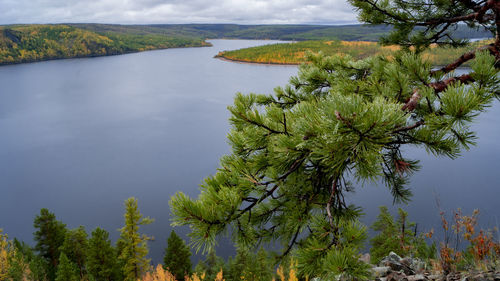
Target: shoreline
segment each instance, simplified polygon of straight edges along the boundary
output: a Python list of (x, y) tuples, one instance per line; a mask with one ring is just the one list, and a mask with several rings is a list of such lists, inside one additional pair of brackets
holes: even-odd
[[(233, 59), (222, 56), (217, 55), (212, 58), (218, 59), (224, 61), (243, 64), (263, 65), (274, 66), (298, 66), (304, 63), (283, 63), (263, 62), (247, 61), (243, 60)], [(470, 69), (470, 66), (462, 66), (455, 68), (458, 69)], [(436, 65), (431, 68), (436, 69), (438, 69), (446, 65)]]
[(284, 63), (264, 62), (257, 62), (241, 60), (228, 58), (223, 56), (221, 56), (217, 55), (212, 58), (218, 59), (224, 61), (236, 63), (247, 64), (267, 65), (282, 66), (297, 66), (303, 63)]
[(17, 65), (26, 64), (37, 63), (51, 61), (63, 60), (78, 59), (94, 58), (105, 57), (117, 56), (130, 54), (146, 52), (151, 51), (155, 51), (173, 49), (199, 48), (209, 47), (213, 47), (213, 44), (205, 40), (203, 45), (198, 46), (180, 47), (156, 48), (144, 50), (130, 51), (125, 52), (121, 53), (110, 54), (96, 55), (78, 56), (68, 57), (43, 58), (38, 60), (27, 61), (9, 62), (0, 62), (0, 67)]

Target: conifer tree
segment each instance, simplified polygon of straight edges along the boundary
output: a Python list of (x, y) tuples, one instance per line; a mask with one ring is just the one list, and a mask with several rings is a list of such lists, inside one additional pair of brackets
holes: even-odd
[(59, 260), (59, 263), (57, 269), (55, 281), (80, 281), (79, 275), (78, 273), (78, 269), (76, 265), (70, 261), (64, 253), (61, 253)]
[(0, 229), (0, 280), (6, 280), (8, 276), (8, 271), (10, 266), (9, 261), (13, 253), (12, 252), (12, 248), (11, 243), (12, 242), (8, 241), (8, 235), (4, 234), (2, 229)]
[(100, 228), (96, 228), (92, 233), (90, 239), (88, 240), (87, 263), (87, 269), (92, 280), (99, 281), (106, 281), (117, 280), (116, 276), (116, 269), (117, 265), (116, 260), (117, 256), (115, 250), (110, 241), (108, 232)]
[[(273, 278), (273, 272), (274, 266), (269, 253), (262, 248), (261, 247), (257, 253), (250, 253), (249, 257), (248, 262), (243, 271), (241, 276), (243, 276), (244, 280), (255, 281), (271, 281)], [(239, 280), (238, 278), (234, 280)]]
[[(232, 129), (228, 136), (233, 153), (222, 157), (217, 173), (204, 181), (198, 200), (181, 193), (176, 194), (170, 202), (175, 225), (191, 225), (191, 237), (196, 248), (212, 249), (218, 235), (230, 232), (234, 241), (240, 245), (253, 246), (260, 242), (281, 242), (283, 246), (282, 257), (294, 252), (301, 276), (332, 278), (362, 279), (368, 277), (368, 269), (358, 258), (367, 230), (357, 221), (362, 210), (345, 196), (363, 183), (384, 182), (396, 202), (408, 202), (412, 192), (407, 186), (410, 176), (418, 170), (418, 161), (404, 154), (408, 147), (422, 147), (433, 155), (454, 158), (474, 144), (475, 136), (470, 124), (500, 95), (498, 71), (500, 55), (500, 2), (496, 0), (481, 1), (469, 0), (413, 0), (397, 1), (349, 0), (359, 10), (360, 20), (370, 23), (394, 25), (394, 32), (382, 43), (397, 43), (406, 48), (391, 58), (374, 57), (356, 61), (348, 56), (326, 57), (320, 54), (308, 56), (310, 63), (301, 66), (297, 77), (291, 78), (288, 86), (276, 89), (274, 95), (238, 94), (230, 108)], [(420, 56), (420, 51), (433, 44), (458, 46), (462, 43), (449, 39), (453, 26), (459, 23), (485, 26), (495, 37), (495, 42), (465, 54), (450, 64), (436, 70)], [(470, 62), (471, 73), (456, 76), (453, 71), (465, 62)]]
[(236, 254), (234, 258), (230, 257), (228, 260), (228, 269), (227, 274), (224, 275), (229, 281), (238, 280), (244, 279), (241, 277), (244, 277), (244, 272), (248, 265), (250, 257), (249, 258), (250, 253), (248, 250), (240, 247), (236, 249)]
[(67, 231), (61, 250), (66, 256), (69, 260), (77, 266), (80, 278), (82, 279), (86, 273), (86, 264), (88, 243), (87, 238), (87, 234), (84, 227), (82, 225), (78, 228)]
[(149, 224), (154, 221), (148, 217), (143, 217), (138, 208), (137, 199), (132, 197), (125, 201), (125, 206), (126, 210), (124, 216), (125, 223), (124, 227), (120, 229), (121, 234), (120, 238), (122, 245), (121, 253), (119, 257), (123, 262), (124, 267), (123, 268), (124, 280), (129, 281), (135, 281), (142, 277), (142, 276), (150, 266), (150, 259), (147, 258), (148, 250), (147, 241), (152, 239), (145, 235), (141, 235), (139, 231), (139, 226)]
[(177, 235), (173, 229), (167, 241), (167, 248), (165, 249), (164, 264), (164, 269), (168, 270), (171, 273), (176, 277), (176, 280), (184, 280), (184, 276), (190, 276), (192, 272), (192, 266), (190, 258), (191, 254), (189, 247), (185, 244), (184, 240)]
[(56, 220), (56, 216), (47, 209), (44, 208), (40, 210), (40, 215), (36, 216), (34, 222), (34, 226), (37, 230), (34, 234), (34, 239), (36, 243), (35, 249), (44, 260), (45, 258), (47, 269), (46, 269), (48, 280), (54, 280), (59, 258), (61, 252), (60, 248), (64, 242), (66, 231), (66, 225), (60, 221)]
[(205, 275), (204, 280), (216, 280), (217, 273), (221, 271), (227, 272), (224, 261), (221, 257), (217, 256), (215, 249), (212, 249), (208, 251), (205, 259), (199, 261), (195, 268), (195, 272), (196, 272), (198, 276)]
[(372, 229), (379, 233), (370, 240), (371, 247), (370, 250), (370, 256), (372, 264), (377, 264), (380, 260), (388, 255), (391, 251), (401, 256), (410, 256), (427, 259), (430, 258), (434, 258), (436, 251), (435, 244), (427, 245), (424, 235), (416, 233), (416, 223), (408, 221), (408, 213), (399, 207), (398, 212), (398, 217), (397, 221), (389, 212), (387, 206), (381, 206), (379, 214), (376, 221), (372, 224)]

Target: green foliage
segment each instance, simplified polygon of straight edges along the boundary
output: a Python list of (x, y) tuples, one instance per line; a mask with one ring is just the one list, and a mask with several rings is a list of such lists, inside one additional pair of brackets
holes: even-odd
[(116, 271), (118, 270), (116, 261), (117, 257), (116, 252), (110, 241), (108, 232), (100, 228), (96, 228), (92, 233), (90, 239), (88, 240), (87, 261), (87, 270), (90, 276), (91, 280), (98, 281), (118, 280), (116, 277)]
[[(389, 26), (381, 25), (338, 25), (334, 26), (322, 25), (248, 25), (226, 24), (176, 24), (154, 25), (131, 25), (76, 24), (70, 24), (72, 26), (101, 33), (109, 32), (141, 35), (160, 34), (173, 37), (231, 38), (234, 39), (267, 39), (300, 41), (305, 40), (331, 40), (335, 39), (352, 41), (356, 40), (373, 41), (377, 41), (381, 36), (386, 35), (393, 29)], [(478, 30), (469, 28), (464, 25), (458, 26), (452, 35), (455, 38), (481, 38), (488, 37), (490, 33), (484, 30)]]
[(63, 245), (67, 230), (65, 224), (57, 220), (54, 214), (43, 208), (38, 216), (35, 217), (34, 224), (34, 228), (38, 230), (34, 234), (34, 239), (36, 243), (35, 249), (46, 262), (47, 269), (46, 269), (48, 280), (54, 280), (59, 257), (61, 253), (60, 247)]
[(167, 248), (165, 249), (164, 264), (164, 268), (166, 269), (176, 277), (176, 280), (183, 280), (185, 276), (190, 276), (192, 273), (192, 266), (190, 258), (191, 254), (190, 250), (182, 239), (172, 229), (172, 231), (167, 241)]
[[(176, 225), (190, 225), (192, 242), (196, 249), (212, 250), (218, 236), (230, 233), (234, 242), (245, 247), (251, 247), (259, 243), (280, 243), (283, 247), (282, 256), (294, 254), (298, 262), (299, 275), (306, 277), (340, 277), (350, 279), (367, 278), (367, 267), (357, 259), (366, 230), (358, 223), (362, 208), (348, 202), (348, 194), (364, 184), (383, 182), (388, 188), (395, 202), (408, 202), (412, 193), (407, 186), (411, 175), (419, 169), (418, 161), (405, 156), (408, 147), (420, 147), (437, 156), (456, 158), (474, 142), (475, 137), (469, 126), (499, 95), (498, 70), (495, 65), (499, 58), (486, 53), (477, 52), (456, 64), (434, 71), (431, 64), (411, 48), (405, 48), (389, 59), (378, 56), (356, 61), (347, 55), (328, 57), (322, 54), (307, 56), (309, 63), (301, 66), (297, 77), (291, 78), (288, 86), (276, 89), (274, 95), (237, 94), (233, 105), (229, 107), (232, 128), (227, 138), (232, 148), (231, 155), (222, 156), (217, 174), (205, 179), (198, 199), (193, 199), (179, 192), (169, 201)], [(467, 61), (471, 61), (472, 70), (470, 74), (455, 77), (452, 70)], [(420, 44), (416, 51), (431, 44)], [(365, 1), (353, 1), (360, 5)]]
[(154, 220), (147, 217), (143, 217), (138, 208), (137, 199), (132, 197), (125, 201), (125, 206), (126, 210), (124, 216), (125, 223), (124, 227), (120, 229), (121, 234), (120, 239), (121, 246), (119, 258), (123, 263), (123, 270), (125, 281), (135, 281), (140, 278), (150, 267), (150, 259), (147, 258), (148, 250), (147, 241), (151, 239), (151, 238), (145, 235), (141, 235), (138, 228), (142, 225), (146, 225), (152, 223)]
[(64, 241), (60, 249), (73, 264), (78, 268), (78, 272), (81, 279), (85, 276), (86, 272), (86, 266), (88, 243), (87, 238), (87, 234), (83, 226), (81, 226), (78, 228), (67, 231)]
[(238, 248), (235, 257), (228, 260), (227, 271), (225, 274), (225, 279), (232, 281), (244, 280), (257, 281), (271, 281), (273, 278), (274, 265), (270, 253), (261, 248), (255, 253), (247, 249)]
[(442, 45), (449, 45), (455, 47), (464, 45), (465, 41), (458, 38), (454, 34), (455, 30), (466, 27), (472, 29), (490, 31), (489, 37), (495, 37), (496, 28), (493, 4), (484, 2), (480, 3), (475, 1), (461, 1), (435, 0), (427, 1), (423, 0), (395, 1), (353, 0), (348, 0), (358, 12), (358, 17), (360, 21), (371, 24), (379, 24), (390, 25), (394, 27), (390, 34), (386, 35), (381, 38), (381, 42), (385, 44), (398, 44), (409, 47), (415, 47), (419, 50), (422, 50), (434, 43)]
[[(305, 242), (305, 246), (298, 249), (296, 255), (298, 263), (297, 268), (300, 275), (304, 277), (321, 276), (319, 277), (330, 279), (340, 278), (344, 280), (367, 280), (370, 276), (369, 265), (359, 260), (360, 252), (363, 248), (366, 237), (366, 228), (358, 222), (342, 220), (335, 222), (339, 235), (336, 236), (337, 241), (332, 242), (328, 236), (309, 237)], [(326, 224), (322, 227), (328, 227)]]
[[(340, 54), (346, 54), (358, 59), (360, 59), (375, 55), (392, 56), (401, 48), (398, 46), (383, 46), (374, 42), (358, 41), (359, 42), (336, 41), (302, 41), (304, 42), (283, 43), (266, 45), (221, 52), (216, 56), (236, 61), (259, 63), (284, 64), (298, 64), (307, 62), (307, 52), (320, 53), (329, 56)], [(460, 48), (438, 47), (428, 49), (423, 52), (424, 59), (429, 61), (433, 65), (445, 65), (450, 63), (462, 54), (488, 44), (491, 40), (474, 42)], [(466, 62), (463, 66), (470, 66), (470, 62)]]
[(209, 250), (204, 260), (200, 260), (198, 264), (196, 265), (195, 270), (198, 276), (202, 276), (204, 273), (205, 277), (203, 280), (216, 280), (217, 273), (221, 271), (227, 272), (226, 265), (224, 261), (221, 257), (217, 256), (215, 250)]
[[(181, 47), (197, 47), (211, 45), (203, 40), (207, 38), (269, 39), (290, 40), (359, 40), (374, 41), (391, 31), (391, 28), (383, 25), (373, 26), (354, 25), (344, 26), (302, 25), (227, 25), (223, 24), (189, 25), (120, 25), (98, 24), (68, 24), (66, 25), (16, 25), (0, 26), (0, 65), (54, 59), (96, 56), (113, 55), (148, 50)], [(459, 26), (452, 36), (460, 38), (487, 37), (484, 31), (477, 31), (464, 26)]]
[(64, 253), (61, 253), (59, 260), (60, 262), (57, 268), (56, 276), (55, 281), (80, 281), (80, 278), (78, 272), (79, 271), (76, 265), (70, 261)]
[(396, 222), (393, 217), (389, 212), (386, 206), (380, 206), (380, 212), (377, 219), (372, 226), (372, 229), (379, 233), (370, 240), (371, 247), (370, 252), (371, 262), (375, 264), (379, 263), (381, 259), (388, 255), (392, 251), (399, 255), (404, 257), (409, 256), (417, 257), (426, 260), (435, 258), (437, 249), (434, 243), (430, 246), (426, 243), (424, 234), (416, 234), (416, 224), (408, 221), (408, 213), (399, 207), (398, 212), (398, 218)]
[(172, 36), (168, 36), (161, 34), (146, 34), (140, 35), (126, 32), (122, 33), (116, 32), (95, 32), (68, 25), (19, 25), (15, 26), (0, 26), (0, 64), (6, 64), (28, 62), (52, 59), (112, 55), (156, 49), (160, 49), (178, 47), (185, 47), (202, 46), (207, 45), (201, 37)]

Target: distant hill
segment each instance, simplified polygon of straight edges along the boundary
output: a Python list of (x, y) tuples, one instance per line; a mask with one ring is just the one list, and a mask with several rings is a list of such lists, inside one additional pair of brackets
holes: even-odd
[[(172, 36), (179, 36), (213, 38), (244, 39), (262, 39), (285, 40), (301, 41), (308, 40), (335, 40), (335, 39), (347, 41), (377, 41), (381, 36), (390, 32), (391, 28), (387, 26), (351, 25), (332, 26), (326, 25), (247, 25), (225, 24), (175, 24), (153, 25), (111, 25), (89, 24), (72, 24), (72, 26), (97, 32), (116, 32), (140, 34), (160, 34)], [(453, 32), (454, 37), (459, 39), (468, 38), (480, 38), (491, 37), (490, 31), (471, 29), (464, 25)]]
[[(57, 25), (14, 25), (0, 26), (0, 64), (7, 64), (66, 58), (112, 55), (156, 49), (179, 47), (194, 47), (210, 45), (204, 41), (209, 38), (291, 40), (295, 41), (316, 40), (373, 41), (377, 41), (380, 37), (390, 31), (390, 27), (382, 26), (348, 25), (340, 26), (310, 25), (247, 25), (225, 24), (188, 24), (138, 25), (86, 24), (61, 24)], [(492, 36), (489, 32), (473, 30), (461, 25), (454, 33), (456, 38), (480, 38)]]
[(67, 58), (99, 56), (112, 55), (156, 49), (160, 49), (178, 47), (187, 47), (202, 46), (209, 45), (200, 37), (170, 36), (158, 34), (139, 34), (128, 32), (95, 32), (88, 29), (83, 29), (68, 25), (15, 25), (11, 26), (0, 26), (0, 64), (8, 64), (39, 61), (44, 60)]

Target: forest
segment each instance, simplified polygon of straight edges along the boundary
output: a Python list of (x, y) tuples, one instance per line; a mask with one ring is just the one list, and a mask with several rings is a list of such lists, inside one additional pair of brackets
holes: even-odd
[[(356, 59), (363, 59), (372, 56), (392, 56), (396, 52), (400, 50), (400, 46), (393, 45), (385, 46), (375, 42), (365, 41), (305, 41), (290, 43), (281, 43), (220, 52), (216, 57), (242, 62), (272, 64), (299, 64), (307, 62), (307, 58), (306, 54), (309, 52), (316, 53), (320, 52), (328, 56), (337, 55), (348, 55)], [(457, 57), (464, 53), (489, 44), (494, 40), (482, 40), (484, 41), (473, 42), (462, 47), (456, 48), (433, 46), (422, 53), (422, 56), (433, 65), (445, 65), (451, 62)], [(463, 65), (469, 66), (468, 62)]]
[[(339, 40), (354, 41), (359, 40), (376, 41), (382, 36), (389, 33), (391, 28), (383, 25), (369, 26), (359, 25), (337, 26), (305, 25), (246, 25), (224, 24), (142, 25), (84, 24), (65, 24), (63, 25), (14, 25), (0, 26), (0, 65), (58, 59), (113, 55), (157, 49), (210, 46), (205, 40), (210, 38), (295, 40), (299, 41), (308, 40)], [(474, 29), (463, 26), (459, 26), (453, 33), (456, 38), (469, 38), (488, 37), (489, 33), (481, 29)]]
[[(123, 227), (117, 230), (121, 236), (114, 244), (110, 238), (110, 233), (99, 226), (88, 233), (84, 225), (71, 229), (47, 209), (41, 209), (33, 220), (35, 246), (11, 238), (0, 229), (0, 280), (17, 281), (171, 281), (179, 280), (192, 281), (237, 281), (241, 280), (270, 281), (274, 280), (285, 281), (308, 280), (298, 269), (297, 259), (293, 256), (282, 258), (277, 253), (262, 246), (254, 248), (238, 247), (233, 255), (225, 259), (216, 255), (215, 249), (205, 252), (204, 256), (194, 267), (191, 258), (191, 249), (173, 229), (169, 237), (160, 238), (165, 246), (163, 262), (154, 266), (148, 257), (149, 249), (148, 241), (154, 239), (141, 231), (142, 226), (154, 223), (154, 219), (145, 216), (140, 212), (137, 199), (132, 197), (124, 201)], [(379, 270), (391, 270), (377, 265), (385, 263), (389, 255), (411, 256), (412, 265), (404, 270), (425, 270), (438, 273), (448, 266), (453, 271), (477, 268), (491, 269), (496, 267), (500, 256), (500, 243), (494, 239), (495, 230), (479, 228), (479, 211), (475, 211), (470, 215), (464, 215), (459, 209), (451, 214), (440, 213), (442, 223), (440, 234), (434, 234), (434, 229), (418, 232), (415, 223), (408, 220), (408, 213), (400, 208), (394, 217), (386, 206), (382, 206), (377, 219), (370, 228), (374, 234), (368, 240), (366, 230), (355, 239), (370, 244), (363, 258), (367, 265), (372, 263), (372, 274), (365, 276), (374, 278), (381, 274)]]
[(138, 34), (108, 31), (99, 33), (67, 25), (15, 25), (13, 26), (4, 26), (0, 27), (0, 64), (9, 64), (30, 62), (53, 59), (74, 58), (113, 55), (157, 49), (185, 47), (192, 47), (209, 46), (201, 37), (174, 36), (155, 34)]

